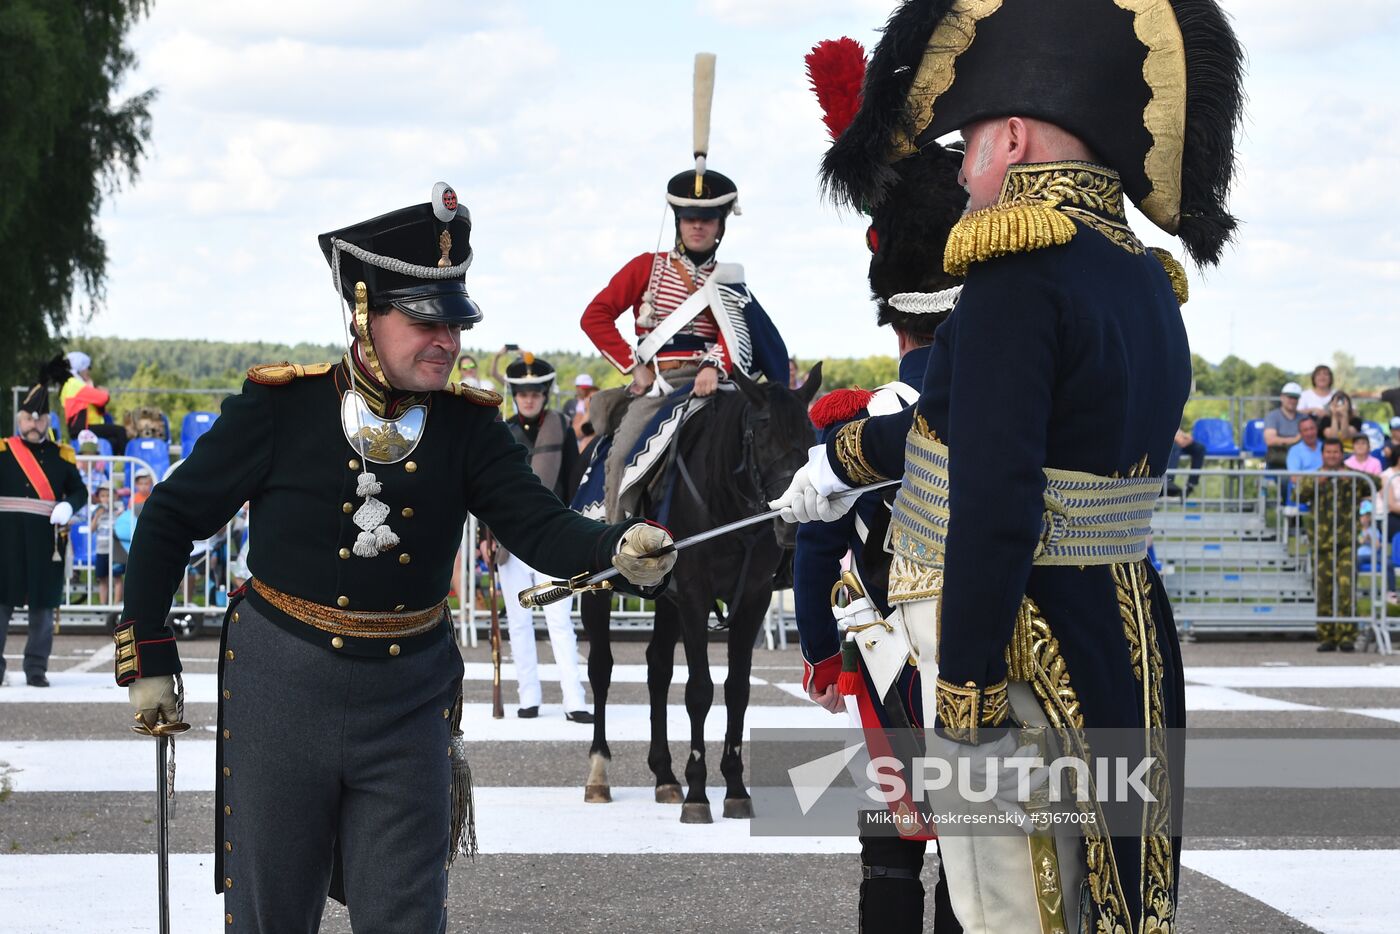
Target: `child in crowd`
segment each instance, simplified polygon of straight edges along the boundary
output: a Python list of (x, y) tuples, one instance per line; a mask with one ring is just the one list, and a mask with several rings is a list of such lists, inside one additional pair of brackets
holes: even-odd
[(1353, 455), (1344, 461), (1344, 466), (1348, 468), (1375, 476), (1379, 476), (1382, 472), (1382, 467), (1379, 461), (1371, 456), (1371, 448), (1369, 436), (1361, 432), (1353, 438), (1352, 445)]

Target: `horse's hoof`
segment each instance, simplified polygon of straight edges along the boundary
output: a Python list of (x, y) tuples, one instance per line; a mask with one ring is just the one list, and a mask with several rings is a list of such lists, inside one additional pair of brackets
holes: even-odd
[(585, 788), (585, 794), (584, 799), (586, 803), (610, 803), (612, 799), (610, 791), (610, 786), (605, 784), (588, 784)]
[(662, 784), (655, 787), (655, 802), (661, 804), (679, 804), (683, 802), (684, 798), (681, 788), (679, 784)]
[(724, 818), (739, 819), (752, 819), (754, 815), (753, 807), (751, 798), (728, 798), (724, 799), (723, 814)]
[(682, 823), (695, 824), (706, 824), (713, 823), (712, 813), (708, 803), (684, 803), (682, 806), (680, 819)]

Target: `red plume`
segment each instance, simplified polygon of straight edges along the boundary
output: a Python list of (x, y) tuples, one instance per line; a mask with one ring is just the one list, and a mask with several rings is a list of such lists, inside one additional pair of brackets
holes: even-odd
[(861, 104), (861, 89), (867, 63), (864, 47), (857, 41), (848, 37), (843, 37), (837, 40), (822, 40), (805, 57), (810, 84), (823, 111), (823, 120), (833, 141), (838, 138), (854, 118)]

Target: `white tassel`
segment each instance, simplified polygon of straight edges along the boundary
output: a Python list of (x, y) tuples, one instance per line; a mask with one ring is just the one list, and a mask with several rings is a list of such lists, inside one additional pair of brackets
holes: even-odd
[(378, 482), (374, 473), (366, 472), (359, 475), (356, 495), (360, 497), (374, 496), (382, 492), (382, 484)]
[(382, 552), (397, 546), (400, 542), (400, 537), (386, 524), (378, 526), (373, 533), (374, 543), (378, 551)]
[(375, 557), (380, 552), (376, 545), (376, 540), (375, 535), (371, 532), (361, 532), (358, 536), (352, 550), (356, 556), (364, 558)]

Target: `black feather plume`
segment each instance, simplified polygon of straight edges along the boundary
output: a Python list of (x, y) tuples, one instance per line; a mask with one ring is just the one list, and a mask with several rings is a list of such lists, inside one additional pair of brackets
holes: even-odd
[(39, 372), (38, 382), (45, 386), (55, 384), (61, 386), (73, 375), (67, 356), (59, 354), (42, 366)]
[(1226, 15), (1216, 0), (1171, 0), (1183, 38), (1186, 57), (1187, 89), (1185, 140), (1182, 169), (1180, 237), (1187, 252), (1199, 266), (1218, 263), (1224, 244), (1231, 239), (1239, 221), (1228, 211), (1228, 198), (1235, 170), (1235, 137), (1243, 117), (1245, 97), (1243, 89), (1244, 54)]
[(849, 126), (823, 156), (821, 172), (822, 189), (834, 200), (862, 210), (879, 203), (897, 177), (886, 162), (890, 146), (897, 129), (913, 135), (906, 107), (906, 97), (934, 29), (951, 4), (951, 0), (907, 0), (891, 16), (874, 51), (863, 81), (861, 108)]

